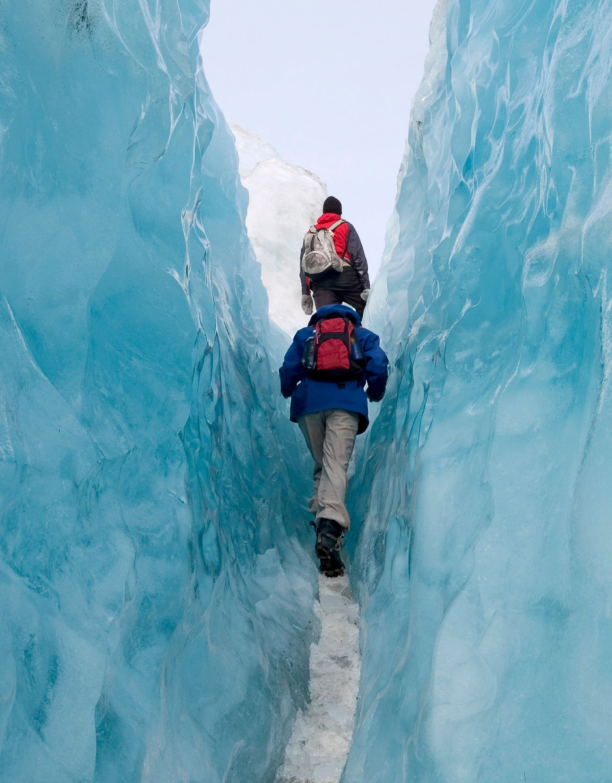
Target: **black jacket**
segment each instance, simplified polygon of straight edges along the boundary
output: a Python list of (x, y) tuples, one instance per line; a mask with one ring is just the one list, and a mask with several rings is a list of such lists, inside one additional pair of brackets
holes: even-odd
[[(346, 252), (349, 261), (357, 272), (361, 286), (361, 290), (370, 289), (370, 284), (367, 260), (363, 246), (356, 230), (352, 224), (346, 222), (348, 233), (346, 241)], [(301, 264), (305, 249), (303, 244), (301, 249), (300, 258), (300, 278), (303, 295), (308, 295), (312, 289), (317, 289), (317, 283), (308, 284), (304, 273)], [(331, 278), (318, 285), (321, 287), (333, 289), (333, 282)]]

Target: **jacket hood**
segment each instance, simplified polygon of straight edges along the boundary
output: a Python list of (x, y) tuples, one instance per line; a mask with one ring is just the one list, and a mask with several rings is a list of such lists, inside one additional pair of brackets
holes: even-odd
[(357, 327), (360, 327), (362, 322), (360, 317), (356, 310), (347, 305), (341, 304), (334, 304), (321, 307), (311, 318), (308, 325), (313, 326), (320, 320), (336, 314), (341, 317), (347, 316)]
[(325, 213), (320, 216), (316, 224), (316, 228), (328, 228), (339, 220), (343, 219), (341, 215), (334, 213)]

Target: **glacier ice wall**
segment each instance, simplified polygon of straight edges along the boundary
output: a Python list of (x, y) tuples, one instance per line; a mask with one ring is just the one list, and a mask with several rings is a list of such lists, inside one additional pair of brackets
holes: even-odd
[(415, 102), (385, 263), (371, 300), (369, 324), (382, 333), (394, 365), (389, 394), (370, 433), (353, 486), (368, 486), (355, 501), (354, 517), (363, 519), (354, 573), (364, 608), (362, 685), (355, 737), (344, 783), (465, 782), (601, 783), (611, 779), (612, 679), (612, 387), (612, 245), (612, 4), (606, 0), (442, 0), (435, 13), (427, 75)]
[(280, 348), (267, 324), (267, 300), (244, 226), (247, 197), (239, 182), (233, 137), (210, 95), (198, 58), (198, 32), (208, 16), (208, 1), (0, 0), (0, 520), (0, 607), (0, 780), (9, 783), (270, 780), (280, 763), (295, 709), (305, 700), (315, 571), (301, 544), (298, 509), (306, 490), (300, 479), (300, 448), (279, 398), (275, 373)]
[(288, 343), (296, 331), (306, 325), (309, 319), (301, 310), (301, 288), (299, 278), (299, 253), (305, 232), (320, 216), (327, 193), (326, 185), (314, 174), (302, 168), (283, 161), (274, 148), (260, 137), (237, 125), (230, 125), (236, 138), (241, 180), (250, 195), (246, 223), (249, 237), (261, 269), (262, 281), (268, 294), (270, 319), (287, 334), (285, 339)]

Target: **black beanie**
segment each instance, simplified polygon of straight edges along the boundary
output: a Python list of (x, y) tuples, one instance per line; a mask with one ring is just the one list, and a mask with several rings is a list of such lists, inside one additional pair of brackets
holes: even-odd
[(330, 195), (325, 201), (323, 207), (323, 214), (330, 213), (342, 215), (342, 203), (336, 198)]

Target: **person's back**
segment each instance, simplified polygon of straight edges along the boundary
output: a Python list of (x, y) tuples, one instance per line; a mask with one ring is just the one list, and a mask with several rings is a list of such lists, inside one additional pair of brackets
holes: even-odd
[(357, 435), (368, 428), (368, 400), (380, 401), (385, 393), (389, 361), (379, 345), (379, 337), (361, 326), (361, 318), (355, 310), (345, 305), (328, 305), (321, 308), (311, 319), (309, 325), (297, 332), (280, 369), (281, 391), (284, 397), (291, 397), (291, 420), (299, 425), (314, 460), (314, 494), (309, 506), (315, 517), (317, 536), (316, 553), (321, 562), (321, 571), (331, 577), (344, 573), (339, 553), (344, 533), (350, 528), (350, 520), (345, 504), (348, 481), (346, 473)]
[(341, 272), (331, 267), (326, 275), (318, 276), (316, 280), (309, 278), (302, 265), (310, 234), (306, 235), (300, 254), (300, 278), (302, 289), (302, 308), (307, 315), (311, 315), (313, 311), (312, 293), (317, 310), (326, 305), (346, 303), (355, 309), (362, 317), (369, 292), (370, 285), (367, 259), (360, 239), (353, 225), (342, 219), (342, 206), (339, 200), (329, 196), (323, 204), (323, 213), (313, 228), (332, 230), (335, 252), (342, 263)]

